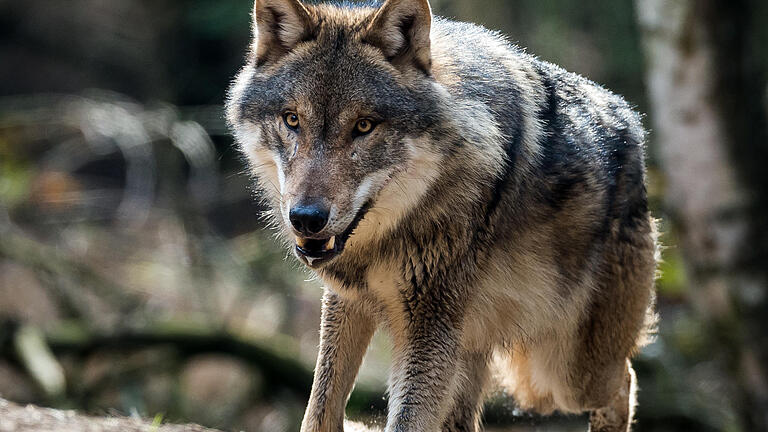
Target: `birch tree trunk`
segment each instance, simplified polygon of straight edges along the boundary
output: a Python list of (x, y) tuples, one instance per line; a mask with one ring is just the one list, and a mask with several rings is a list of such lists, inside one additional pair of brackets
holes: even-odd
[(738, 414), (741, 430), (768, 431), (768, 385), (766, 378), (768, 343), (768, 175), (768, 119), (766, 115), (766, 94), (765, 67), (759, 61), (763, 55), (756, 25), (765, 25), (759, 18), (768, 8), (757, 0), (635, 0), (646, 52), (646, 75), (651, 109), (653, 140), (666, 180), (666, 209), (680, 234), (681, 246), (691, 284), (691, 300), (704, 322), (710, 324), (711, 349), (724, 363), (723, 373), (729, 381), (733, 408)]

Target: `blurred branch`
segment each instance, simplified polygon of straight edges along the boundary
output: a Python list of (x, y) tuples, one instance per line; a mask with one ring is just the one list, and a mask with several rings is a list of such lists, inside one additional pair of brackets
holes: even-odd
[(48, 398), (55, 399), (65, 395), (66, 382), (63, 369), (56, 359), (47, 345), (43, 334), (38, 328), (25, 324), (17, 329), (14, 336), (14, 347), (18, 358), (29, 374), (43, 391)]
[(120, 331), (108, 333), (94, 331), (81, 326), (60, 326), (46, 334), (46, 339), (55, 354), (74, 354), (83, 357), (100, 350), (128, 350), (159, 346), (171, 346), (185, 356), (210, 352), (223, 353), (242, 359), (259, 368), (267, 379), (279, 386), (284, 387), (301, 396), (308, 395), (312, 380), (312, 372), (299, 361), (287, 342), (279, 340), (257, 340), (225, 330), (207, 328), (193, 323), (175, 322), (159, 322), (141, 329)]
[[(172, 322), (159, 322), (142, 329), (105, 333), (96, 332), (80, 326), (60, 326), (46, 334), (46, 340), (55, 354), (74, 354), (83, 357), (100, 350), (130, 350), (161, 346), (170, 346), (185, 357), (211, 352), (227, 354), (238, 358), (258, 368), (273, 387), (287, 389), (301, 399), (307, 398), (311, 388), (313, 373), (311, 369), (300, 361), (291, 341), (283, 338), (257, 339), (222, 329), (212, 329), (193, 323), (174, 321)], [(351, 409), (359, 411), (383, 411), (386, 407), (386, 402), (382, 397), (384, 390), (357, 386), (350, 399)]]
[(23, 264), (36, 271), (43, 272), (50, 281), (49, 285), (55, 285), (56, 289), (52, 290), (64, 308), (72, 314), (88, 319), (96, 319), (87, 307), (88, 302), (82, 300), (82, 294), (79, 289), (86, 288), (97, 294), (99, 298), (107, 300), (120, 314), (129, 314), (137, 311), (142, 304), (141, 299), (131, 294), (126, 290), (101, 276), (88, 266), (70, 258), (54, 249), (36, 241), (21, 233), (13, 226), (4, 225), (0, 238), (0, 256)]
[[(183, 114), (172, 104), (159, 104), (147, 107), (116, 93), (91, 90), (82, 96), (51, 94), (0, 98), (0, 130), (22, 130), (23, 140), (15, 145), (21, 149), (25, 141), (50, 141), (60, 143), (42, 155), (42, 166), (45, 170), (72, 172), (99, 158), (104, 158), (117, 151), (125, 164), (123, 171), (125, 184), (120, 190), (119, 202), (116, 209), (118, 221), (126, 227), (139, 228), (146, 221), (156, 200), (156, 191), (162, 187), (158, 183), (169, 167), (162, 165), (163, 158), (155, 153), (167, 147), (153, 145), (157, 143), (170, 143), (184, 158), (189, 168), (187, 190), (191, 203), (203, 209), (217, 200), (218, 172), (215, 147), (209, 134), (208, 127), (217, 135), (226, 134), (221, 107), (193, 107)], [(110, 200), (108, 207), (114, 207)]]

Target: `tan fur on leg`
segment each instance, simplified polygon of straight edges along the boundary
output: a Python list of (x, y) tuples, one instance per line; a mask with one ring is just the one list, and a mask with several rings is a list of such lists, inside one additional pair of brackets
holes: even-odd
[(461, 357), (461, 362), (457, 376), (456, 395), (450, 412), (444, 423), (443, 432), (475, 432), (480, 430), (479, 420), (482, 409), (482, 397), (489, 378), (489, 369), (490, 355), (483, 353), (474, 353), (464, 352)]
[(344, 409), (364, 354), (375, 329), (375, 324), (368, 314), (354, 304), (349, 303), (332, 292), (328, 289), (324, 296), (319, 352), (315, 372), (315, 377), (309, 401), (301, 428), (301, 432), (335, 432), (343, 430)]
[(626, 361), (627, 368), (625, 372), (625, 382), (613, 398), (608, 406), (592, 411), (590, 415), (590, 425), (589, 432), (629, 432), (634, 415), (636, 400), (636, 377), (629, 360)]

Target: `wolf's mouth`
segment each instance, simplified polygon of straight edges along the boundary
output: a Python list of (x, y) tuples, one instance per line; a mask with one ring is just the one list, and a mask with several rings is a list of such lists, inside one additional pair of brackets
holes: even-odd
[(340, 234), (324, 239), (310, 239), (297, 236), (295, 249), (298, 257), (311, 267), (315, 267), (328, 262), (343, 252), (346, 243), (362, 219), (363, 219), (372, 205), (369, 201), (360, 208), (353, 220), (345, 230)]

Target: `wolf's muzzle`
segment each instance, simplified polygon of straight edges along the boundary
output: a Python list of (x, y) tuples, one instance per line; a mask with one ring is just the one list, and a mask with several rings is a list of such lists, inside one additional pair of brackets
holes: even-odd
[(297, 236), (295, 249), (298, 257), (310, 267), (315, 267), (328, 262), (343, 252), (346, 243), (362, 219), (364, 218), (371, 206), (371, 202), (367, 202), (360, 209), (351, 223), (342, 233), (332, 237), (324, 239), (310, 239)]
[(328, 222), (330, 211), (320, 200), (314, 201), (304, 202), (297, 205), (290, 209), (289, 215), (289, 219), (294, 228), (302, 235), (309, 237), (321, 232)]

